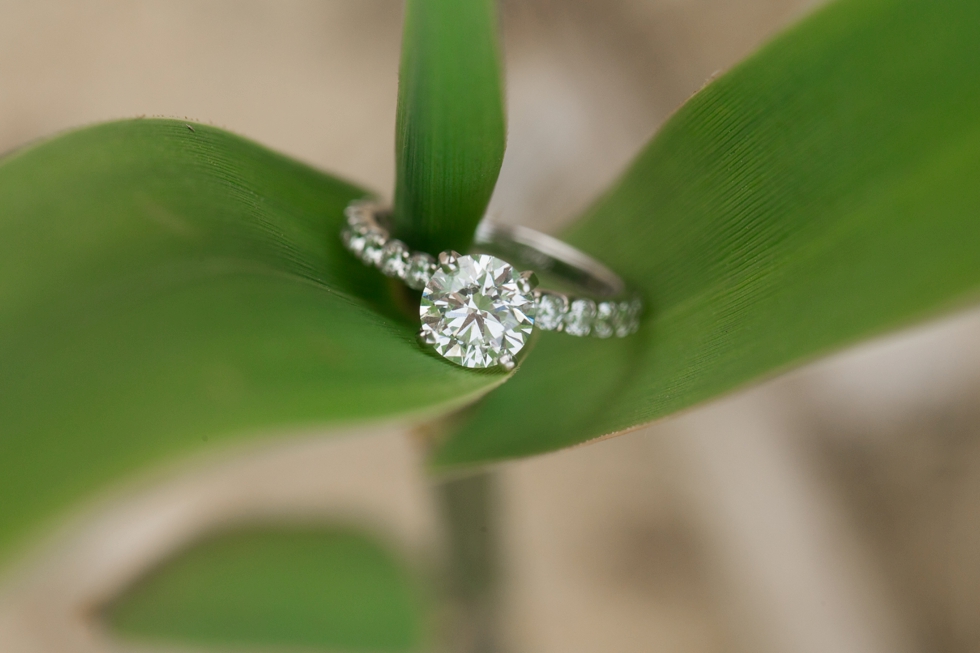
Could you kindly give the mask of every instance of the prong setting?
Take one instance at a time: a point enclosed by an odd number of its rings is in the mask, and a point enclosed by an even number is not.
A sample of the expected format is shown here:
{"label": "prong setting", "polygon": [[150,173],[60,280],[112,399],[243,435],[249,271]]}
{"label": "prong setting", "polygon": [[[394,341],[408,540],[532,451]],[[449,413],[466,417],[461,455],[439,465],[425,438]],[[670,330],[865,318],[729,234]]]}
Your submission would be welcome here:
{"label": "prong setting", "polygon": [[534,271],[528,270],[522,272],[519,274],[521,291],[525,293],[530,293],[536,289],[538,285],[538,278]]}
{"label": "prong setting", "polygon": [[438,256],[439,267],[447,273],[455,273],[459,268],[458,262],[461,255],[455,251],[443,251]]}
{"label": "prong setting", "polygon": [[436,344],[436,339],[435,334],[431,331],[424,328],[421,328],[417,334],[417,338],[422,344],[431,346]]}

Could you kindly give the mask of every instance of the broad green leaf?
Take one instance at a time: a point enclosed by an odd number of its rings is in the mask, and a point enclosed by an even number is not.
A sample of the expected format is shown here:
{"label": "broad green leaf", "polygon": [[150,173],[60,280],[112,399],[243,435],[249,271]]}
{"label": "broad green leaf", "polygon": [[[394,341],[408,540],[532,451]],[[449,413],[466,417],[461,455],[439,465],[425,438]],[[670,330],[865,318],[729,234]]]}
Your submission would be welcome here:
{"label": "broad green leaf", "polygon": [[228,533],[196,545],[158,567],[113,601],[104,612],[111,628],[126,639],[227,650],[242,648],[266,650],[414,651],[423,648],[426,625],[423,594],[411,572],[373,539],[351,531],[278,529]]}
{"label": "broad green leaf", "polygon": [[0,163],[0,550],[71,502],[119,476],[162,457],[213,445],[218,440],[359,419],[439,410],[465,402],[507,377],[502,374],[474,374],[424,352],[415,342],[416,323],[402,317],[389,302],[385,278],[344,252],[338,236],[345,204],[364,192],[235,136],[210,127],[163,120],[137,120],[103,125],[69,134],[10,155]]}
{"label": "broad green leaf", "polygon": [[412,246],[434,254],[450,248],[465,252],[492,193],[502,161],[505,145],[505,129],[495,0],[407,0],[400,74],[396,134],[397,182],[395,196],[395,224],[398,235]]}
{"label": "broad green leaf", "polygon": [[488,397],[436,455],[437,464],[461,464],[526,455],[551,450],[629,428],[669,414],[833,350],[975,300],[980,287],[980,4],[973,0],[849,0],[824,8],[697,94],[671,118],[621,179],[567,235],[570,241],[609,263],[644,291],[650,307],[639,335],[621,340],[581,340],[547,332],[511,382]]}

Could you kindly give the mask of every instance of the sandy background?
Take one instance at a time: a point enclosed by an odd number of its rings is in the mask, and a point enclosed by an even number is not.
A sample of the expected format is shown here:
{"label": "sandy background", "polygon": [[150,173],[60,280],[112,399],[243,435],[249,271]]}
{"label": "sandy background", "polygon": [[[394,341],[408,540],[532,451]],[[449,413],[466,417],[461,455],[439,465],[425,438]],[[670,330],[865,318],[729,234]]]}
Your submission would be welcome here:
{"label": "sandy background", "polygon": [[[980,651],[980,314],[973,312],[866,345],[767,384],[615,440],[506,465],[498,468],[504,559],[502,637],[507,650],[546,653],[664,651],[963,652]],[[220,125],[384,193],[390,193],[393,179],[393,139],[401,5],[391,0],[239,2],[17,2],[0,0],[0,152],[76,125],[135,115],[183,116]],[[510,126],[508,152],[491,210],[501,219],[552,228],[572,217],[610,182],[669,114],[715,72],[729,66],[815,3],[798,0],[511,0],[503,3]],[[420,474],[416,452],[398,429],[386,428],[348,439],[297,433],[279,443],[224,452],[159,470],[88,506],[0,589],[0,651],[126,651],[78,608],[111,595],[176,546],[231,518],[289,514],[358,519],[419,559],[433,555],[438,529],[429,483]]]}

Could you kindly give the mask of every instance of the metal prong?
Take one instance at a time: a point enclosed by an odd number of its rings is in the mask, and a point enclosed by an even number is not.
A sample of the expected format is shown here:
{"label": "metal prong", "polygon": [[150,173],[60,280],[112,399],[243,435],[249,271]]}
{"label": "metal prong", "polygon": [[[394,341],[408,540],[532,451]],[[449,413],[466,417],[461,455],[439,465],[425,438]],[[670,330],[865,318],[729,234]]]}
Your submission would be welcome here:
{"label": "metal prong", "polygon": [[418,341],[423,344],[428,345],[434,345],[434,335],[431,331],[427,331],[423,328],[421,328],[417,334]]}
{"label": "metal prong", "polygon": [[506,355],[499,358],[499,364],[507,371],[512,371],[515,367],[515,362],[511,356]]}
{"label": "metal prong", "polygon": [[457,251],[448,251],[440,252],[438,256],[439,265],[447,272],[455,272],[458,268],[458,260],[461,256]]}
{"label": "metal prong", "polygon": [[519,276],[523,279],[524,287],[520,289],[525,293],[528,293],[537,288],[539,281],[537,276],[534,271],[530,270],[520,272]]}

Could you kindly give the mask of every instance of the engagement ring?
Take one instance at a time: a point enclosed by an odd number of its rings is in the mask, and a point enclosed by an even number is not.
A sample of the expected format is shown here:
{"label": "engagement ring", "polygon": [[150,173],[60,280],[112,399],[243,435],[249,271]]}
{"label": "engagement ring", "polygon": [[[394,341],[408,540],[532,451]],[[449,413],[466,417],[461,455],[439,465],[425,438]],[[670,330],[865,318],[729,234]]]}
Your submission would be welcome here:
{"label": "engagement ring", "polygon": [[[437,257],[423,252],[412,252],[405,243],[389,236],[389,211],[372,201],[356,200],[345,209],[346,223],[341,236],[346,248],[365,263],[423,293],[419,309],[421,321],[419,339],[449,361],[470,369],[498,366],[513,370],[516,355],[524,348],[535,326],[543,330],[560,331],[575,336],[624,337],[638,330],[642,303],[617,274],[582,252],[550,236],[523,227],[499,225],[483,221],[476,231],[473,254],[463,255],[453,251],[439,253]],[[554,285],[553,289],[538,289],[538,273]]]}

